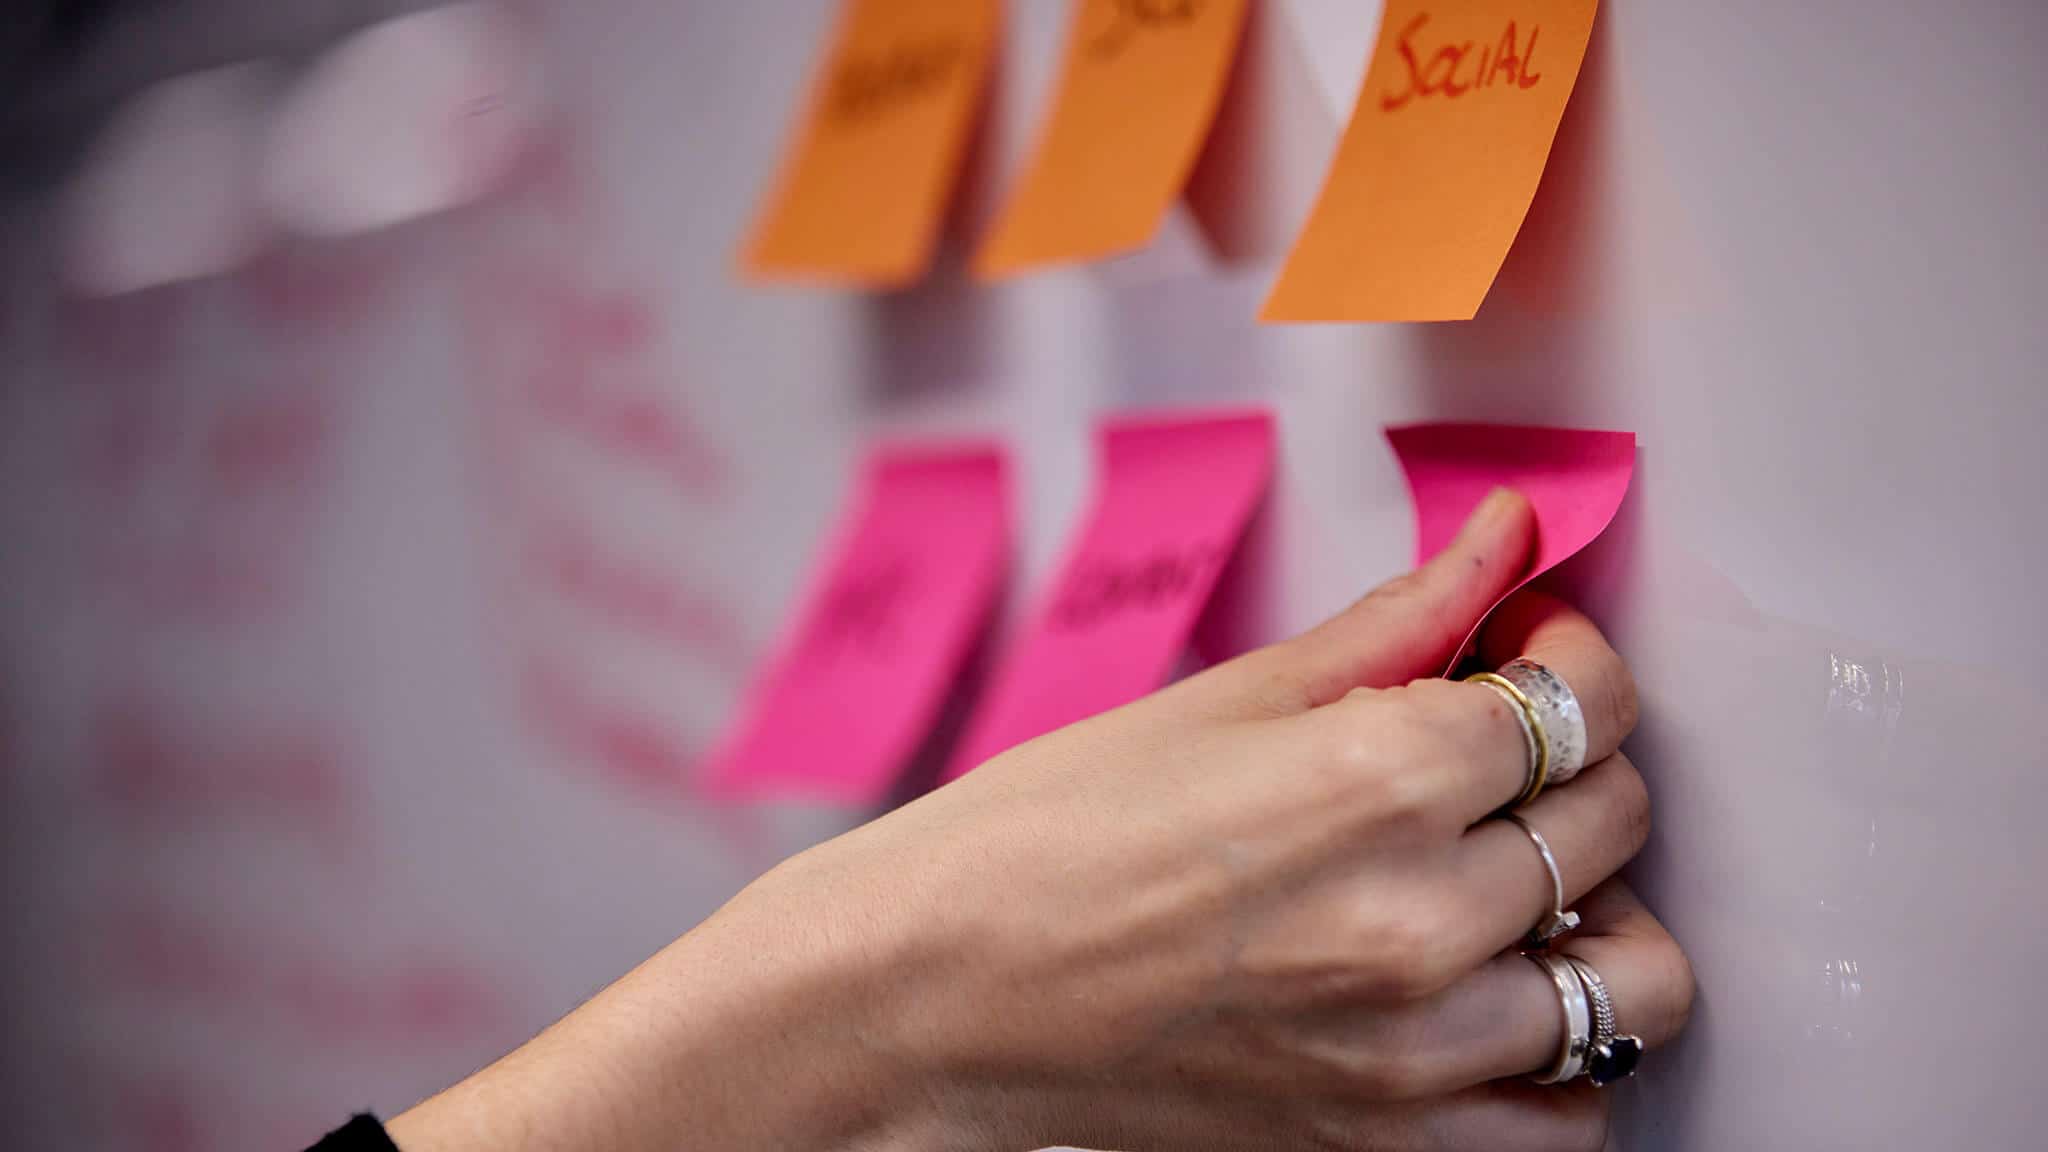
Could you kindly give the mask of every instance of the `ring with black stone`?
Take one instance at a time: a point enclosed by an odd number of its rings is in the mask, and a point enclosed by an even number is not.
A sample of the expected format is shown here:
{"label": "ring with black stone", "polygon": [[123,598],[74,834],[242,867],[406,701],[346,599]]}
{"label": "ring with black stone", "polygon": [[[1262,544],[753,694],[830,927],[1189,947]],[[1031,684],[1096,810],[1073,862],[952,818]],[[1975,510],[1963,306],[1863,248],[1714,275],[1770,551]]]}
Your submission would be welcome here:
{"label": "ring with black stone", "polygon": [[1617,1080],[1633,1076],[1639,1065],[1643,1051],[1642,1041],[1634,1035],[1618,1035],[1612,997],[1604,981],[1588,963],[1578,957],[1566,955],[1565,959],[1578,975],[1591,1007],[1592,1033],[1585,1068],[1586,1073],[1595,1086],[1603,1087]]}

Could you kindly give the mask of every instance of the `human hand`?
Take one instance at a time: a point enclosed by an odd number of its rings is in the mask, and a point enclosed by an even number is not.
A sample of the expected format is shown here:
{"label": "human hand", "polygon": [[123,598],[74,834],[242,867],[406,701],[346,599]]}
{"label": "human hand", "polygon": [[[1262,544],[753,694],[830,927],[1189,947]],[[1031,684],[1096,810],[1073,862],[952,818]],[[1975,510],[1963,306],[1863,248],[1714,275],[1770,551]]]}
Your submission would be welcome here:
{"label": "human hand", "polygon": [[[954,784],[777,867],[692,933],[439,1109],[462,1111],[500,1147],[1031,1148],[1054,1144],[1143,1149],[1597,1149],[1605,1139],[1606,1099],[1585,1083],[1539,1086],[1528,1075],[1552,1063],[1564,1035],[1557,989],[1517,945],[1552,906],[1550,878],[1528,837],[1494,815],[1522,790],[1528,763],[1516,711],[1483,686],[1435,679],[1479,617],[1522,572],[1535,530],[1526,501],[1497,493],[1448,551],[1310,632],[1216,667],[1150,697],[1010,750]],[[1636,719],[1628,669],[1585,617],[1543,594],[1519,594],[1494,614],[1480,641],[1489,666],[1526,654],[1572,684],[1586,714],[1589,768],[1519,811],[1547,840],[1585,924],[1559,946],[1591,963],[1611,989],[1621,1030],[1659,1045],[1684,1026],[1693,987],[1684,953],[1613,875],[1642,846],[1649,824],[1644,782],[1617,749]],[[431,1114],[393,1126],[407,1152],[436,1148]],[[588,1142],[531,1142],[566,1128],[599,1133]],[[527,1116],[512,1140],[494,1108]],[[562,1087],[563,1068],[584,1069],[573,1092]]]}
{"label": "human hand", "polygon": [[[1146,699],[1013,749],[956,784],[795,860],[763,882],[791,917],[845,918],[886,945],[893,967],[867,992],[878,1012],[876,1052],[931,1086],[936,1104],[966,1126],[947,1146],[1018,1147],[1055,1143],[1121,1148],[1597,1148],[1605,1136],[1604,1096],[1585,1085],[1538,1087],[1525,1075],[1551,1063],[1562,1029],[1556,990],[1515,945],[1550,908],[1549,878],[1528,838],[1493,815],[1521,789],[1527,765],[1517,718],[1502,699],[1481,686],[1434,679],[1478,617],[1521,572],[1534,528],[1525,503],[1506,494],[1486,505],[1451,550],[1309,633],[1215,668]],[[1617,747],[1637,719],[1630,673],[1589,621],[1553,598],[1525,593],[1502,607],[1481,638],[1489,666],[1526,654],[1573,684],[1587,716],[1589,769],[1521,811],[1553,847],[1567,892],[1587,921],[1567,946],[1606,977],[1625,1031],[1659,1044],[1683,1025],[1693,987],[1684,954],[1623,886],[1603,883],[1642,846],[1649,822],[1645,785]]]}

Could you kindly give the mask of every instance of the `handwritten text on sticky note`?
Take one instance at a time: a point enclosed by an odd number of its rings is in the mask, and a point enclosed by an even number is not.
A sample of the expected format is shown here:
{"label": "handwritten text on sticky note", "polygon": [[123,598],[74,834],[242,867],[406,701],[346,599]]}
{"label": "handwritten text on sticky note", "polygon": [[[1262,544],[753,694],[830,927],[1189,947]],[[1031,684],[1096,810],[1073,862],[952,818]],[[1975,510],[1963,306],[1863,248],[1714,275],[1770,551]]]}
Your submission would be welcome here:
{"label": "handwritten text on sticky note", "polygon": [[999,34],[999,0],[848,0],[816,81],[807,112],[745,250],[743,269],[756,279],[799,278],[873,285],[898,285],[912,281],[927,267],[979,105]]}
{"label": "handwritten text on sticky note", "polygon": [[1261,413],[1120,423],[1108,425],[1100,436],[1101,469],[1095,498],[1054,585],[1001,665],[987,697],[980,702],[946,775],[951,779],[1017,743],[1130,701],[1161,686],[1188,642],[1189,635],[1267,486],[1273,450],[1270,418]]}
{"label": "handwritten text on sticky note", "polygon": [[1076,0],[1058,93],[1031,160],[974,259],[977,274],[995,277],[1036,265],[1100,257],[1140,247],[1150,240],[1184,185],[1217,111],[1241,35],[1249,0]]}
{"label": "handwritten text on sticky note", "polygon": [[1426,47],[1418,52],[1417,41],[1426,31],[1431,19],[1426,11],[1412,18],[1396,37],[1396,46],[1405,67],[1405,75],[1378,94],[1381,111],[1395,111],[1417,98],[1439,97],[1454,100],[1468,93],[1504,83],[1525,90],[1542,82],[1534,57],[1540,26],[1529,25],[1527,38],[1518,43],[1518,28],[1512,19],[1506,22],[1495,45],[1483,45],[1470,40],[1443,43],[1430,52]]}
{"label": "handwritten text on sticky note", "polygon": [[1003,457],[991,447],[951,450],[883,449],[870,460],[833,546],[789,634],[748,697],[734,732],[711,758],[708,785],[716,795],[802,798],[863,805],[882,799],[925,735],[993,605],[1007,551],[1007,493]]}
{"label": "handwritten text on sticky note", "polygon": [[1590,39],[1598,0],[1389,0],[1365,83],[1316,205],[1263,309],[1262,320],[1347,322],[1468,319],[1476,314],[1529,208]]}

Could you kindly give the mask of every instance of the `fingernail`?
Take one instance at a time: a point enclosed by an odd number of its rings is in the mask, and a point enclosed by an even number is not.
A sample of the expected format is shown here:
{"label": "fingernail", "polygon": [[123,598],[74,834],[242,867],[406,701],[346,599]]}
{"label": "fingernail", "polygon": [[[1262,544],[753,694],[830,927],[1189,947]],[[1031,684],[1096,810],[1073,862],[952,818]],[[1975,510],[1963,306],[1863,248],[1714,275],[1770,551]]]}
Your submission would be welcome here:
{"label": "fingernail", "polygon": [[1461,534],[1474,533],[1497,527],[1508,517],[1520,497],[1512,490],[1505,487],[1494,487],[1468,518]]}

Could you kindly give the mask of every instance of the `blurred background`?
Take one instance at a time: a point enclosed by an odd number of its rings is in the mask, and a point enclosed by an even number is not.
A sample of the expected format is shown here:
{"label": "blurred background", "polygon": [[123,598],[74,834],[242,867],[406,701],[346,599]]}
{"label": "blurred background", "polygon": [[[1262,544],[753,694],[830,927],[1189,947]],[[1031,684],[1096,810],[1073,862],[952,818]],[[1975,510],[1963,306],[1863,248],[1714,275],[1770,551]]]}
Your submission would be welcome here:
{"label": "blurred background", "polygon": [[1704,994],[1693,1034],[1628,1090],[1618,1146],[1635,1149],[2029,1147],[2039,1138],[2030,1060],[2048,1009],[2031,984],[2044,939],[2025,911],[2045,851],[2024,820],[2045,797],[2031,691],[1996,660],[2048,640],[2037,588],[2048,528],[2028,502],[2048,485],[2042,134],[2048,10],[2034,3],[1607,3],[1533,210],[1476,322],[1261,328],[1253,317],[1317,189],[1375,38],[1377,6],[1303,0],[1255,2],[1222,112],[1182,204],[1137,255],[984,286],[962,267],[1044,112],[1062,42],[1065,0],[1015,0],[936,268],[913,288],[879,294],[746,287],[731,271],[834,17],[830,1],[15,0],[0,27],[0,413],[6,1101],[14,1146],[176,1151],[300,1148],[356,1108],[392,1113],[505,1051],[685,929],[781,856],[874,814],[815,805],[708,806],[691,778],[783,619],[872,437],[998,435],[1017,469],[1017,547],[994,652],[1050,569],[1091,483],[1090,427],[1104,413],[1231,404],[1271,407],[1281,443],[1274,488],[1232,580],[1236,648],[1304,626],[1407,565],[1414,522],[1382,425],[1422,419],[1480,419],[1635,430],[1637,483],[1615,529],[1564,575],[1640,668],[1648,717],[1632,749],[1657,795],[1660,828],[1632,877],[1695,955]]}

